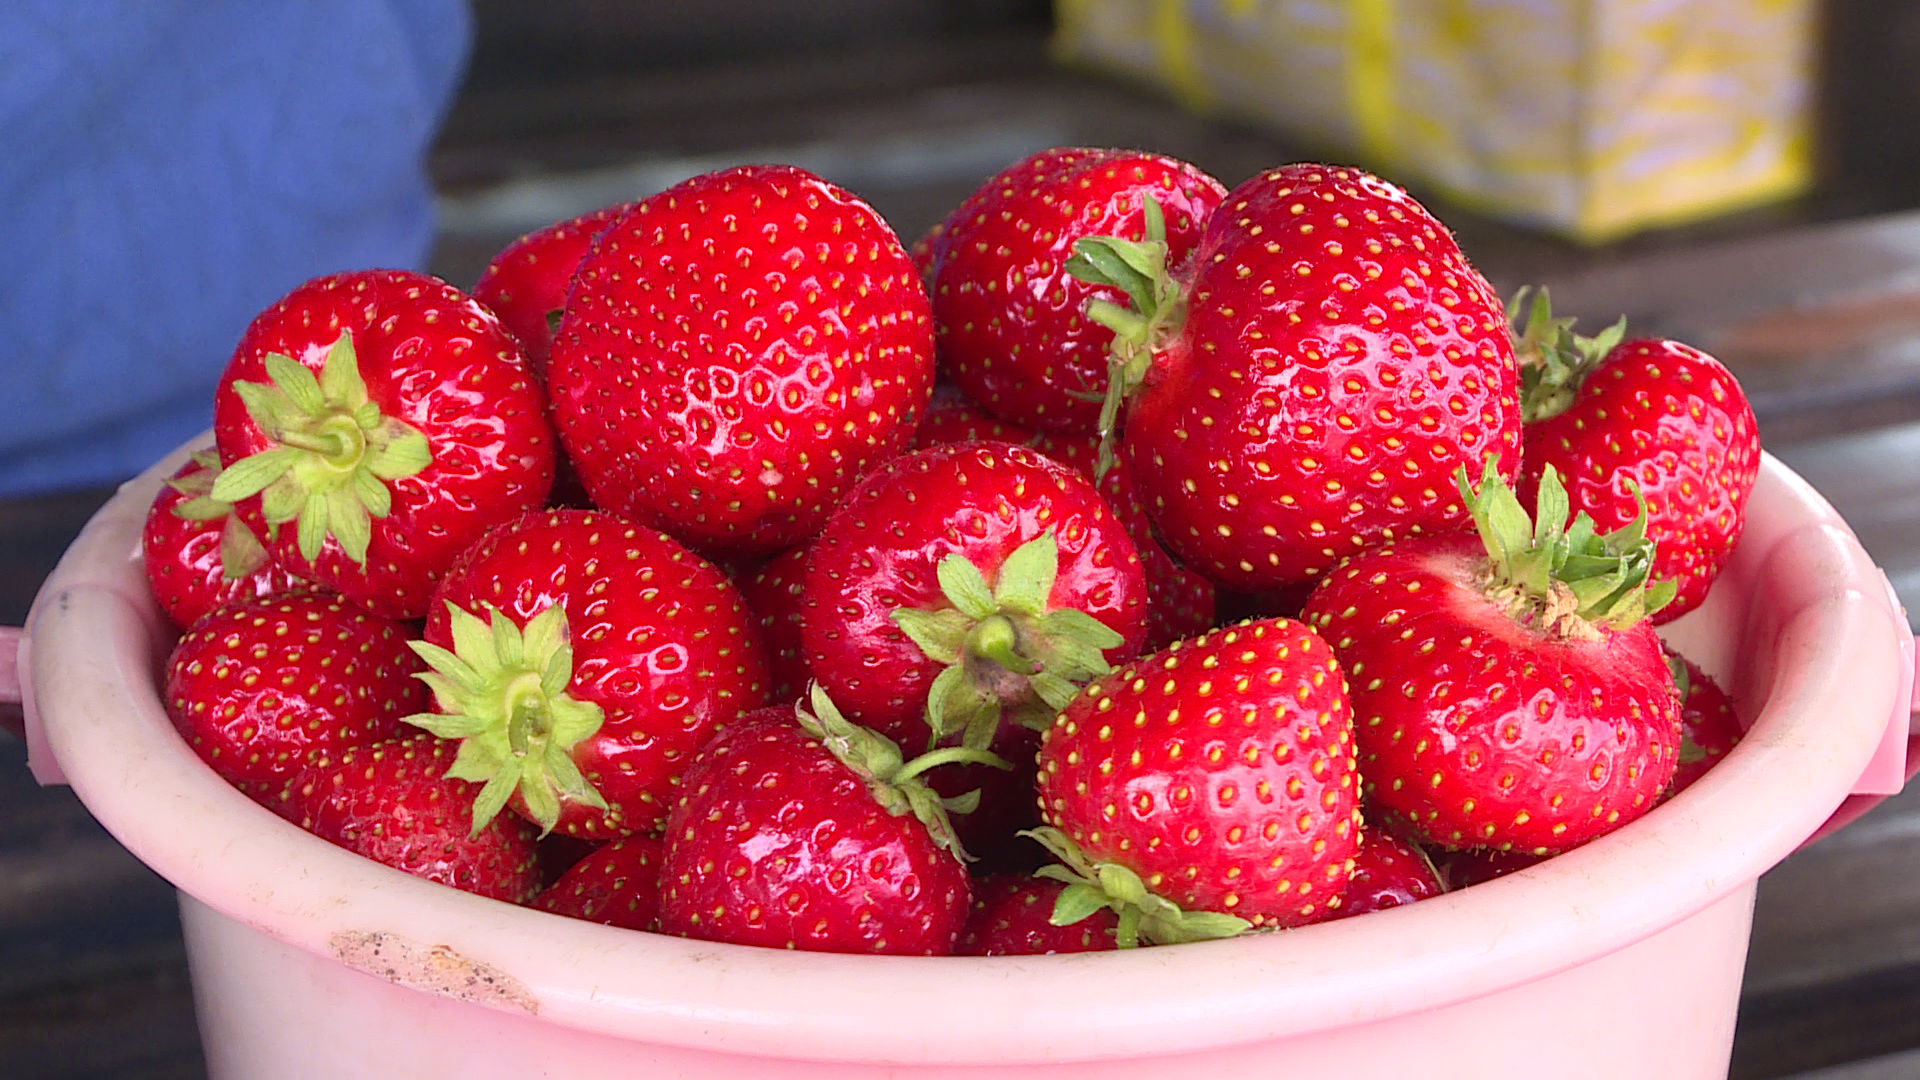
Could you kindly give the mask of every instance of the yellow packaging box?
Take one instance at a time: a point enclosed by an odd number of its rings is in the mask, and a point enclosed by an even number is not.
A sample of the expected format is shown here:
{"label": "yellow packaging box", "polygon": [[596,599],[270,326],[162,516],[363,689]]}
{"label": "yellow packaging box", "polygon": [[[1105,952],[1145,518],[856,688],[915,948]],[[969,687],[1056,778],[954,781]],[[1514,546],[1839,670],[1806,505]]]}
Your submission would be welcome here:
{"label": "yellow packaging box", "polygon": [[1678,224],[1800,194],[1812,183],[1812,107],[1817,9],[1815,0],[1057,0],[1056,50],[1062,61],[1148,80],[1197,110],[1249,119],[1285,130],[1408,184],[1425,186],[1477,211],[1598,243],[1651,227]]}

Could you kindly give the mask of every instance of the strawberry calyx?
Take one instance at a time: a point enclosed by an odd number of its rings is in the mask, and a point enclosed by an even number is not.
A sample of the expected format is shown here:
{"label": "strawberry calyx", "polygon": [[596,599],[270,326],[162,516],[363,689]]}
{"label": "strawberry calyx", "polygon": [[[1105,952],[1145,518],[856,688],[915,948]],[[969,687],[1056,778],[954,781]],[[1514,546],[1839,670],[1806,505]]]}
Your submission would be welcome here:
{"label": "strawberry calyx", "polygon": [[562,798],[604,811],[608,806],[599,792],[581,773],[570,752],[599,731],[605,716],[599,704],[571,697],[567,690],[573,675],[573,654],[565,611],[558,604],[542,610],[522,628],[498,608],[488,605],[490,622],[449,602],[452,651],[422,640],[408,643],[431,670],[416,675],[431,688],[438,711],[406,716],[405,722],[461,744],[447,776],[483,784],[473,809],[472,834],[477,836],[516,793],[545,836],[560,819]]}
{"label": "strawberry calyx", "polygon": [[192,454],[192,460],[201,467],[188,474],[168,479],[168,485],[185,497],[172,507],[172,512],[181,519],[194,522],[222,521],[219,555],[223,579],[234,581],[244,579],[264,566],[269,558],[267,550],[254,533],[233,512],[232,503],[213,497],[212,490],[223,469],[216,451],[204,450]]}
{"label": "strawberry calyx", "polygon": [[213,484],[211,496],[231,504],[259,493],[262,513],[270,527],[296,521],[299,551],[309,562],[318,558],[328,536],[334,537],[352,561],[365,565],[373,520],[391,513],[390,481],[421,473],[433,459],[427,436],[402,420],[384,415],[369,396],[350,333],[345,330],[329,349],[318,378],[304,365],[283,354],[269,353],[264,360],[270,382],[235,381],[233,385],[256,428],[275,445],[228,464]]}
{"label": "strawberry calyx", "polygon": [[[1625,339],[1626,321],[1624,316],[1598,335],[1590,337],[1574,333],[1575,318],[1553,316],[1547,289],[1520,288],[1507,306],[1517,325],[1512,339],[1520,368],[1523,423],[1535,423],[1558,415],[1571,407],[1585,378]],[[1524,308],[1524,318],[1517,315]]]}
{"label": "strawberry calyx", "polygon": [[1634,520],[1612,532],[1599,534],[1589,514],[1572,514],[1569,497],[1556,471],[1549,465],[1541,476],[1535,512],[1531,517],[1497,472],[1497,457],[1489,456],[1478,490],[1471,485],[1464,466],[1455,474],[1459,489],[1487,552],[1481,590],[1516,621],[1565,640],[1600,640],[1602,627],[1622,631],[1664,607],[1677,594],[1677,582],[1651,579],[1656,545],[1646,533],[1647,507],[1636,488],[1639,508]]}
{"label": "strawberry calyx", "polygon": [[1122,635],[1075,607],[1049,608],[1049,600],[1058,571],[1058,546],[1050,530],[1010,552],[999,569],[997,582],[990,586],[981,570],[962,554],[948,555],[936,569],[948,607],[931,610],[901,607],[890,617],[930,660],[945,665],[930,687],[927,706],[932,745],[958,732],[962,746],[985,750],[1004,716],[1035,730],[1044,730],[1082,684],[1111,670],[1103,651],[1123,644]]}
{"label": "strawberry calyx", "polygon": [[952,764],[982,764],[1005,770],[1013,765],[987,750],[961,746],[941,747],[907,760],[897,743],[881,734],[848,721],[817,682],[810,685],[808,706],[795,704],[795,717],[802,729],[821,742],[834,757],[863,780],[882,808],[895,817],[911,814],[925,826],[936,844],[964,862],[973,859],[964,849],[952,825],[950,813],[969,813],[976,809],[981,798],[978,790],[944,798],[921,777],[931,768]]}
{"label": "strawberry calyx", "polygon": [[1020,833],[1040,843],[1061,862],[1040,868],[1035,875],[1064,883],[1049,921],[1056,926],[1074,925],[1104,907],[1117,915],[1116,943],[1119,948],[1131,948],[1143,944],[1172,944],[1232,937],[1250,930],[1252,922],[1223,912],[1184,910],[1172,901],[1153,893],[1137,873],[1121,864],[1094,860],[1059,829],[1045,826]]}

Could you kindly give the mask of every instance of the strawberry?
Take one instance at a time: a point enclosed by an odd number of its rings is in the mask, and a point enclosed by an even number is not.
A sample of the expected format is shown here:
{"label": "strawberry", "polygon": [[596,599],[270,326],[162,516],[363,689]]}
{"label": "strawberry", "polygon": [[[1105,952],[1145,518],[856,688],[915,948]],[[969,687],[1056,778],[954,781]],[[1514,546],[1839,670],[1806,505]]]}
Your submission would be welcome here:
{"label": "strawberry", "polygon": [[151,593],[176,627],[184,629],[215,608],[245,597],[261,597],[295,588],[299,580],[273,565],[256,535],[231,513],[232,505],[212,498],[210,491],[220,471],[218,453],[210,448],[197,452],[170,477],[151,504],[143,529],[143,558]]}
{"label": "strawberry", "polygon": [[744,166],[692,179],[640,202],[601,236],[583,263],[554,344],[549,379],[561,439],[596,505],[665,530],[695,548],[773,553],[808,539],[859,476],[906,447],[930,397],[933,375],[932,329],[925,290],[896,235],[869,205],[847,191],[792,166]]}
{"label": "strawberry", "polygon": [[1668,648],[1667,659],[1681,697],[1682,740],[1677,768],[1661,799],[1670,798],[1702,777],[1742,739],[1745,730],[1729,695],[1696,664]]}
{"label": "strawberry", "polygon": [[1156,201],[1169,265],[1178,265],[1200,236],[1203,225],[1225,195],[1225,187],[1198,168],[1162,155],[1119,149],[1059,147],[1030,156],[986,181],[945,223],[928,259],[933,269],[932,306],[942,366],[966,392],[996,416],[1042,429],[1094,431],[1107,383],[1112,330],[1085,317],[1084,308],[1093,297],[1122,298],[1120,290],[1075,279],[1067,270],[1077,240],[1093,236],[1142,237],[1148,227],[1148,200]]}
{"label": "strawberry", "polygon": [[311,833],[365,857],[410,874],[482,896],[524,904],[539,890],[538,858],[533,827],[512,815],[498,817],[476,832],[470,828],[477,786],[447,775],[455,754],[452,745],[422,734],[348,748],[308,768],[299,780],[295,820]]}
{"label": "strawberry", "polygon": [[962,733],[967,746],[987,747],[1004,714],[1031,728],[1043,727],[1082,682],[1137,653],[1144,634],[1145,585],[1133,544],[1092,485],[1072,470],[1026,448],[1003,443],[975,442],[930,447],[903,455],[871,475],[842,503],[812,546],[807,568],[803,639],[809,666],[849,717],[902,743],[929,743],[924,718],[935,740]]}
{"label": "strawberry", "polygon": [[916,432],[912,447],[917,449],[940,444],[985,440],[1031,445],[1037,433],[1029,427],[1001,419],[986,411],[949,381],[937,383],[926,415]]}
{"label": "strawberry", "polygon": [[983,956],[1056,954],[1116,949],[1117,915],[1104,908],[1075,923],[1060,927],[1050,920],[1060,894],[1067,886],[1058,881],[1015,874],[992,874],[974,882],[974,899],[969,919],[955,950],[956,954]]}
{"label": "strawberry", "polygon": [[1441,223],[1399,188],[1361,171],[1301,163],[1267,171],[1235,188],[1211,218],[1184,274],[1174,274],[1166,246],[1104,237],[1081,242],[1075,273],[1126,290],[1131,308],[1095,299],[1088,315],[1115,330],[1115,371],[1102,430],[1113,432],[1125,400],[1122,452],[1163,543],[1183,564],[1228,588],[1257,594],[1316,579],[1344,557],[1371,544],[1470,526],[1450,483],[1454,469],[1494,451],[1516,461],[1521,437],[1517,369],[1501,303]]}
{"label": "strawberry", "polygon": [[1349,675],[1369,803],[1417,841],[1450,848],[1490,847],[1546,854],[1564,851],[1635,819],[1651,807],[1675,769],[1681,738],[1679,699],[1648,615],[1673,594],[1671,584],[1647,585],[1654,552],[1639,523],[1601,536],[1583,514],[1570,521],[1567,497],[1554,472],[1545,474],[1532,520],[1490,464],[1476,492],[1462,469],[1456,482],[1480,532],[1413,538],[1358,554],[1321,582],[1306,604],[1305,617],[1332,643]]}
{"label": "strawberry", "polygon": [[1062,862],[1040,872],[1068,884],[1054,920],[1068,924],[1105,906],[1118,913],[1120,945],[1229,935],[1251,926],[1292,926],[1325,918],[1346,888],[1361,824],[1353,726],[1346,681],[1328,645],[1308,625],[1284,618],[1245,623],[1183,641],[1091,683],[1061,711],[1039,749],[1038,795],[1047,826],[1036,833]]}
{"label": "strawberry", "polygon": [[630,202],[613,205],[539,229],[519,238],[495,255],[477,280],[472,296],[495,312],[521,345],[526,358],[536,375],[544,377],[554,336],[575,274],[596,236],[634,206]]}
{"label": "strawberry", "polygon": [[922,954],[950,954],[964,926],[971,898],[969,877],[942,800],[919,777],[926,768],[947,760],[979,759],[978,752],[942,750],[905,763],[895,743],[845,720],[817,685],[810,694],[810,707],[769,707],[730,727],[703,750],[686,774],[680,798],[666,824],[659,927],[667,933],[736,943],[817,951]]}
{"label": "strawberry", "polygon": [[245,333],[215,392],[215,433],[224,467],[211,492],[262,537],[274,561],[299,577],[331,587],[373,612],[398,619],[424,616],[438,574],[491,525],[543,504],[553,481],[554,444],[542,393],[511,336],[489,310],[440,280],[411,272],[378,270],[342,274],[308,281],[254,319]]}
{"label": "strawberry", "polygon": [[1471,848],[1451,851],[1439,850],[1434,861],[1436,869],[1448,892],[1455,891],[1498,878],[1536,865],[1551,857],[1527,851],[1486,848]]}
{"label": "strawberry", "polygon": [[1624,320],[1594,339],[1572,334],[1569,320],[1555,320],[1544,290],[1529,304],[1515,300],[1529,311],[1520,341],[1524,367],[1525,461],[1520,497],[1531,499],[1546,468],[1559,472],[1575,508],[1590,514],[1599,529],[1616,529],[1633,520],[1645,500],[1648,534],[1659,548],[1653,575],[1678,583],[1677,598],[1654,617],[1661,624],[1699,607],[1744,527],[1746,501],[1757,479],[1762,450],[1755,415],[1735,376],[1715,358],[1684,343],[1658,338],[1624,339]]}
{"label": "strawberry", "polygon": [[631,835],[602,845],[573,865],[563,876],[532,899],[531,906],[553,913],[634,930],[653,931],[659,907],[659,875],[663,852],[662,840],[648,835]]}
{"label": "strawberry", "polygon": [[804,654],[802,626],[805,606],[805,571],[809,548],[803,545],[784,551],[734,578],[760,632],[769,668],[769,703],[799,702],[811,675]]}
{"label": "strawberry", "polygon": [[422,667],[408,649],[406,627],[360,609],[328,591],[304,588],[265,597],[239,599],[202,617],[177,641],[168,661],[163,696],[170,720],[201,759],[244,794],[286,816],[292,813],[288,789],[308,764],[347,749],[397,736],[402,716],[425,705],[425,691],[413,677]]}
{"label": "strawberry", "polygon": [[1343,918],[1404,905],[1439,895],[1445,888],[1432,861],[1418,845],[1401,840],[1384,829],[1363,828],[1350,879],[1340,907],[1330,918]]}
{"label": "strawberry", "polygon": [[475,805],[476,829],[507,804],[546,830],[597,840],[656,829],[664,818],[681,771],[717,728],[764,704],[768,678],[762,646],[740,594],[720,570],[657,530],[591,511],[551,510],[525,516],[491,531],[448,571],[436,594],[424,641],[413,646],[433,670],[422,677],[433,690],[435,711],[408,717],[409,722],[462,743],[456,776],[487,783]]}

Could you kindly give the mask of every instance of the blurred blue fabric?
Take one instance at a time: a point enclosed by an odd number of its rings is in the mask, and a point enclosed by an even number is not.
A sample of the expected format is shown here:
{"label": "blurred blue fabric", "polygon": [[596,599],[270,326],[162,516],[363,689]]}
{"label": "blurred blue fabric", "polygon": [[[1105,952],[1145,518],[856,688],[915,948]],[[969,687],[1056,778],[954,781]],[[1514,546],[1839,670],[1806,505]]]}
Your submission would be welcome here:
{"label": "blurred blue fabric", "polygon": [[210,424],[213,387],[251,317],[308,278],[354,268],[424,266],[433,236],[432,196],[424,159],[464,71],[473,28],[466,0],[8,0],[0,5],[0,422],[0,498],[120,481]]}

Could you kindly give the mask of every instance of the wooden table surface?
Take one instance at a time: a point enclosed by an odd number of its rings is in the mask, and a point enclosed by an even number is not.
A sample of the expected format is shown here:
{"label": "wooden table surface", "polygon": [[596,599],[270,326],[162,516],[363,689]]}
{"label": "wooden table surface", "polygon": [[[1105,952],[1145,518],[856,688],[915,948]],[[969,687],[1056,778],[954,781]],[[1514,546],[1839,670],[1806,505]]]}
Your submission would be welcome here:
{"label": "wooden table surface", "polygon": [[[434,269],[467,286],[493,251],[522,231],[730,163],[776,160],[804,163],[868,197],[911,240],[983,178],[1031,150],[1066,143],[1142,146],[1190,159],[1231,184],[1268,165],[1314,155],[1280,139],[1225,123],[1203,123],[1126,88],[1049,68],[1035,36],[1017,34],[954,45],[884,50],[787,66],[467,94],[433,162],[443,190],[443,236]],[[1893,580],[1910,610],[1920,611],[1920,215],[1884,195],[1843,191],[1799,204],[1589,250],[1499,225],[1432,200],[1503,295],[1524,282],[1550,285],[1558,308],[1601,325],[1624,312],[1636,330],[1675,335],[1716,353],[1737,372],[1753,397],[1767,447],[1830,498]],[[171,890],[106,836],[65,789],[32,786],[20,744],[0,737],[0,1075],[26,1080],[56,1077],[186,1078],[204,1076]],[[1860,1080],[1920,1076],[1920,790],[1890,800],[1852,828],[1791,858],[1762,880],[1731,1075],[1739,1079]],[[16,500],[0,508],[0,621],[18,624],[44,574],[105,491]]]}

